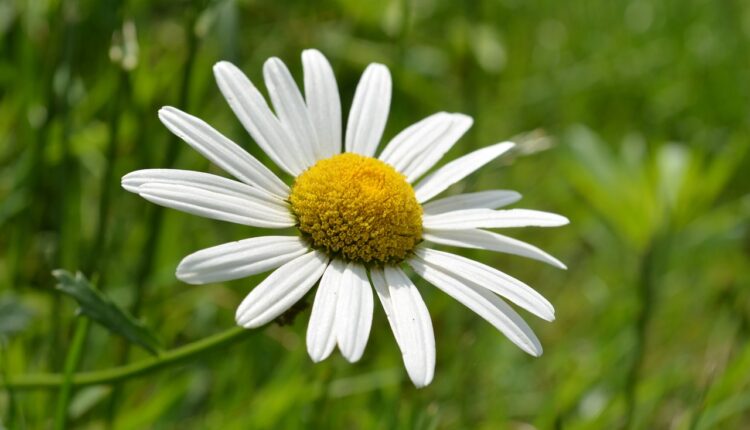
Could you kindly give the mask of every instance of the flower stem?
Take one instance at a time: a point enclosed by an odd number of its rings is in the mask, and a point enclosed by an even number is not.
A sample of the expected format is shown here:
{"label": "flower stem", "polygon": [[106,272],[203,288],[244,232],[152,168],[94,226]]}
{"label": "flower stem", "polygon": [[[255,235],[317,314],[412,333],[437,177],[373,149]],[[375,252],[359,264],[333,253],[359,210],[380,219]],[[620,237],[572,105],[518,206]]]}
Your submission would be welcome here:
{"label": "flower stem", "polygon": [[[260,330],[247,330],[240,327],[234,327],[222,332],[165,352],[156,357],[145,359],[134,363],[102,370],[70,374],[69,387],[77,387],[93,385],[111,384],[151,373],[161,369],[186,362],[208,352],[233,344],[253,334],[259,333]],[[0,383],[0,386],[9,389],[23,390],[56,388],[65,385],[65,374],[51,373],[47,374],[30,374],[13,378]]]}

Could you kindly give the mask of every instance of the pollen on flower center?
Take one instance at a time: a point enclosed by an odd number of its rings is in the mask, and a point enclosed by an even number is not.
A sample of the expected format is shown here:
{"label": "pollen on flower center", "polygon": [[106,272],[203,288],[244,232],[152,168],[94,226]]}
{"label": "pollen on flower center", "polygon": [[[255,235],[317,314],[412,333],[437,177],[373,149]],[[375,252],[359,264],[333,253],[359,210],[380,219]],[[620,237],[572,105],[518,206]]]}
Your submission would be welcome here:
{"label": "pollen on flower center", "polygon": [[379,160],[351,153],[344,153],[320,161],[296,178],[290,197],[292,209],[298,219],[301,232],[311,240],[313,247],[325,249],[329,253],[339,255],[349,260],[368,262],[393,263],[403,261],[421,240],[422,226],[422,209],[411,186],[402,175],[389,165]]}

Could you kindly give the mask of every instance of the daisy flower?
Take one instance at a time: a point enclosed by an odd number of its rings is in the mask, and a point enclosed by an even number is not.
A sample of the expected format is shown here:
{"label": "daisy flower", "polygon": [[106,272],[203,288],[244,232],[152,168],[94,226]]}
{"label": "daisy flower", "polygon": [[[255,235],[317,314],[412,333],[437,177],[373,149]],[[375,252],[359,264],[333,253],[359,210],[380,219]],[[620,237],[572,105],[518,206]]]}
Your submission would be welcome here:
{"label": "daisy flower", "polygon": [[204,217],[266,229],[296,229],[296,234],[254,237],[201,250],[183,258],[176,271],[177,278],[191,284],[215,283],[272,271],[241,303],[236,312],[237,325],[254,329],[275,320],[317,285],[306,337],[307,350],[315,363],[327,358],[337,346],[347,361],[356,362],[363,354],[370,332],[374,306],[374,289],[386,315],[411,380],[418,388],[428,385],[434,377],[435,341],[430,315],[418,289],[404,271],[405,266],[488,321],[524,351],[537,357],[543,352],[539,340],[507,300],[548,322],[554,319],[554,308],[545,298],[524,283],[496,269],[458,255],[434,249],[435,244],[510,253],[565,267],[560,261],[532,245],[486,230],[511,227],[552,227],[569,223],[564,216],[532,210],[500,208],[518,201],[521,196],[514,191],[492,190],[435,198],[452,185],[514,147],[513,143],[503,142],[474,151],[429,172],[472,125],[472,119],[464,114],[438,112],[399,132],[376,157],[390,107],[392,83],[388,68],[380,64],[369,64],[358,83],[344,133],[339,92],[331,66],[319,51],[306,49],[303,53],[304,95],[283,62],[277,58],[267,60],[262,71],[273,109],[249,78],[233,64],[221,61],[213,67],[219,88],[237,117],[258,145],[278,167],[294,179],[290,186],[245,150],[200,119],[172,107],[161,108],[159,118],[169,130],[237,180],[200,172],[170,169],[150,169],[131,172],[122,178],[122,187],[154,203]]}

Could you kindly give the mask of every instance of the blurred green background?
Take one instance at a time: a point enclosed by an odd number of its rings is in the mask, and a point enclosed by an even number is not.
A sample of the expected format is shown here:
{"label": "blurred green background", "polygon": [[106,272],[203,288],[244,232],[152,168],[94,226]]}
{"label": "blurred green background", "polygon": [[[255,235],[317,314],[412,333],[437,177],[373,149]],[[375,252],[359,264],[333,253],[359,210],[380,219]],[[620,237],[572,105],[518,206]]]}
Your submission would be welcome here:
{"label": "blurred green background", "polygon": [[[211,66],[220,59],[234,61],[259,85],[265,58],[282,57],[300,82],[300,51],[314,46],[326,54],[335,69],[346,113],[360,73],[369,61],[386,63],[394,77],[394,95],[385,139],[437,110],[465,112],[475,118],[475,125],[445,159],[515,136],[522,143],[515,155],[492,163],[451,191],[510,188],[525,194],[520,206],[565,214],[572,220],[567,228],[511,230],[512,235],[540,246],[569,264],[567,272],[510,255],[459,251],[530,283],[554,303],[558,319],[553,324],[527,318],[546,348],[541,359],[527,356],[475,314],[424,282],[417,283],[432,314],[437,340],[437,374],[431,386],[417,391],[409,380],[382,310],[376,309],[371,338],[362,361],[351,366],[337,354],[317,366],[308,359],[303,342],[309,309],[289,325],[258,330],[233,345],[127,382],[74,389],[65,413],[69,428],[164,429],[325,428],[508,429],[697,429],[750,427],[750,282],[750,159],[750,3],[740,0],[531,1],[513,0],[259,1],[247,0],[205,2],[3,0],[0,7],[0,383],[29,374],[61,372],[73,341],[76,304],[54,288],[53,269],[81,270],[102,292],[145,322],[169,349],[232,328],[235,307],[262,276],[219,285],[189,286],[174,279],[175,264],[184,256],[201,248],[259,234],[252,229],[161,209],[119,188],[119,177],[137,168],[164,167],[219,171],[160,125],[155,112],[169,104],[199,116],[267,162],[231,112],[214,83]],[[61,396],[58,389],[12,389],[0,388],[0,429],[52,429]],[[85,339],[79,370],[97,370],[149,358],[147,353],[93,323]]]}

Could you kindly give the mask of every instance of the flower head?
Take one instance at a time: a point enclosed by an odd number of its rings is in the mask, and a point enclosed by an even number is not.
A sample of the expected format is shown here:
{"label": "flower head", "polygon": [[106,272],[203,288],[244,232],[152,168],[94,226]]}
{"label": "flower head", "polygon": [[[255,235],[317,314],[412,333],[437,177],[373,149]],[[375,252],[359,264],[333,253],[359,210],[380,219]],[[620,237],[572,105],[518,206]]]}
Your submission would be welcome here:
{"label": "flower head", "polygon": [[343,259],[365,263],[400,263],[412,252],[421,239],[422,225],[422,208],[416,199],[413,189],[402,174],[389,165],[377,159],[352,153],[343,153],[328,159],[320,160],[296,179],[290,195],[291,208],[298,220],[298,227],[302,234],[309,238],[312,247],[325,250],[329,255],[339,255]]}
{"label": "flower head", "polygon": [[375,63],[367,67],[356,90],[342,143],[341,103],[331,65],[319,51],[303,51],[304,96],[286,67],[277,57],[266,61],[263,72],[274,111],[249,79],[231,63],[220,62],[213,68],[219,87],[235,114],[263,151],[294,180],[289,185],[242,148],[199,119],[172,107],[160,109],[159,118],[171,131],[237,180],[199,172],[169,169],[136,170],[122,178],[123,187],[155,203],[208,218],[269,229],[297,227],[297,236],[262,236],[216,246],[189,255],[177,266],[177,278],[192,284],[220,282],[274,270],[241,301],[236,313],[236,323],[247,328],[259,327],[279,317],[318,284],[307,332],[307,349],[314,362],[326,359],[337,345],[346,360],[357,362],[364,352],[372,322],[375,291],[386,314],[410,378],[418,388],[432,382],[435,363],[435,340],[430,316],[417,288],[401,268],[406,263],[421,277],[476,312],[526,352],[538,356],[543,350],[532,330],[503,298],[546,320],[554,320],[554,307],[528,285],[487,265],[430,247],[435,244],[504,252],[536,259],[564,268],[563,264],[539,248],[486,229],[532,226],[549,227],[567,224],[567,219],[556,214],[522,209],[497,210],[521,199],[517,192],[502,190],[483,191],[433,199],[455,183],[514,147],[510,142],[499,143],[458,158],[427,174],[473,123],[463,114],[440,112],[421,120],[395,136],[375,158],[390,108],[391,78],[387,67]]}

